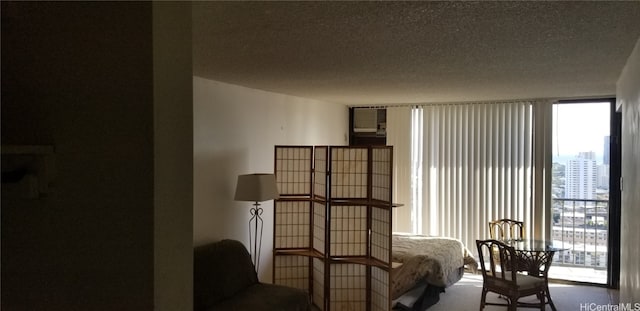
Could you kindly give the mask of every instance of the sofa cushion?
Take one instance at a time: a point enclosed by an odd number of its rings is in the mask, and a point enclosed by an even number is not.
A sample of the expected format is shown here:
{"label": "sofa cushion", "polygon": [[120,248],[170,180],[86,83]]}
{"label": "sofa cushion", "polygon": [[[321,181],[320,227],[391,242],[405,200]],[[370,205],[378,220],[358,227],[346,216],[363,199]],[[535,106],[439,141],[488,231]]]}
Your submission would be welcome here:
{"label": "sofa cushion", "polygon": [[309,295],[305,291],[289,287],[271,284],[257,283],[239,292],[234,296],[222,301],[218,304],[207,309],[207,311],[224,310],[250,310],[254,311],[269,310],[304,311],[310,310],[311,306]]}
{"label": "sofa cushion", "polygon": [[257,275],[249,253],[241,242],[234,240],[221,240],[221,241],[197,247],[194,250],[194,310],[206,310],[221,301],[233,296],[251,286],[258,283]]}

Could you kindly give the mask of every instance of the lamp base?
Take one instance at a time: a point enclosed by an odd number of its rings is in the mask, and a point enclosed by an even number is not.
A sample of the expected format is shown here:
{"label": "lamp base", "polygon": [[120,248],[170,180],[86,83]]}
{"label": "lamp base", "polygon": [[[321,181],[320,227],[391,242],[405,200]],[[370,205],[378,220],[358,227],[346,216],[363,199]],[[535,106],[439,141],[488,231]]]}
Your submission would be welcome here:
{"label": "lamp base", "polygon": [[259,202],[255,202],[254,205],[250,210],[251,217],[249,221],[249,247],[251,254],[252,260],[255,267],[257,273],[259,273],[259,267],[261,251],[261,246],[263,230],[263,220],[261,216],[263,212]]}

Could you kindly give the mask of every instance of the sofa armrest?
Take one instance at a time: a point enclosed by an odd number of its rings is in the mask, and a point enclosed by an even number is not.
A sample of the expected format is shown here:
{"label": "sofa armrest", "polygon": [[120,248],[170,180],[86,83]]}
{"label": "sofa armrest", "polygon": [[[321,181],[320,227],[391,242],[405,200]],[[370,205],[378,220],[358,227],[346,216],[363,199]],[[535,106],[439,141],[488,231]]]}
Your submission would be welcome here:
{"label": "sofa armrest", "polygon": [[253,264],[250,255],[245,247],[241,242],[233,240],[221,240],[221,241],[197,247],[194,250],[194,310],[205,310],[216,304],[233,296],[251,286],[258,283],[258,278]]}

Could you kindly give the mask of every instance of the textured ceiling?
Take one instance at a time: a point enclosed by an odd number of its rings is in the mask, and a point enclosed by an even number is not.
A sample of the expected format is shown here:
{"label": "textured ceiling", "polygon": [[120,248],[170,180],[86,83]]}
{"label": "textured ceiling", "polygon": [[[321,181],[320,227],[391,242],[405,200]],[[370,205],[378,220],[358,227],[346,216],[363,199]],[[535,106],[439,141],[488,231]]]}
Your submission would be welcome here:
{"label": "textured ceiling", "polygon": [[193,6],[193,29],[194,75],[209,79],[268,91],[333,102],[360,105],[497,100],[512,99],[595,97],[615,94],[615,84],[627,59],[640,36],[640,2],[557,2],[503,1],[401,2],[392,1],[376,2],[305,2],[196,2]]}

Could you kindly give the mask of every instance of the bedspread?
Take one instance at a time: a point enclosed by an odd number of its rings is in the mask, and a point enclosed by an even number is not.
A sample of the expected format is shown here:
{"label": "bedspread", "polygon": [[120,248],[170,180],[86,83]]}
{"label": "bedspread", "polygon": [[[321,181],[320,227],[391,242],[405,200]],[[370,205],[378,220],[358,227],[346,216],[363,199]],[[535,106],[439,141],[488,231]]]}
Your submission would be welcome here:
{"label": "bedspread", "polygon": [[395,233],[392,240],[392,261],[403,264],[392,271],[392,295],[394,299],[406,292],[421,280],[425,280],[427,283],[441,287],[449,287],[462,278],[465,263],[475,268],[475,260],[460,240],[446,237],[435,237]]}

